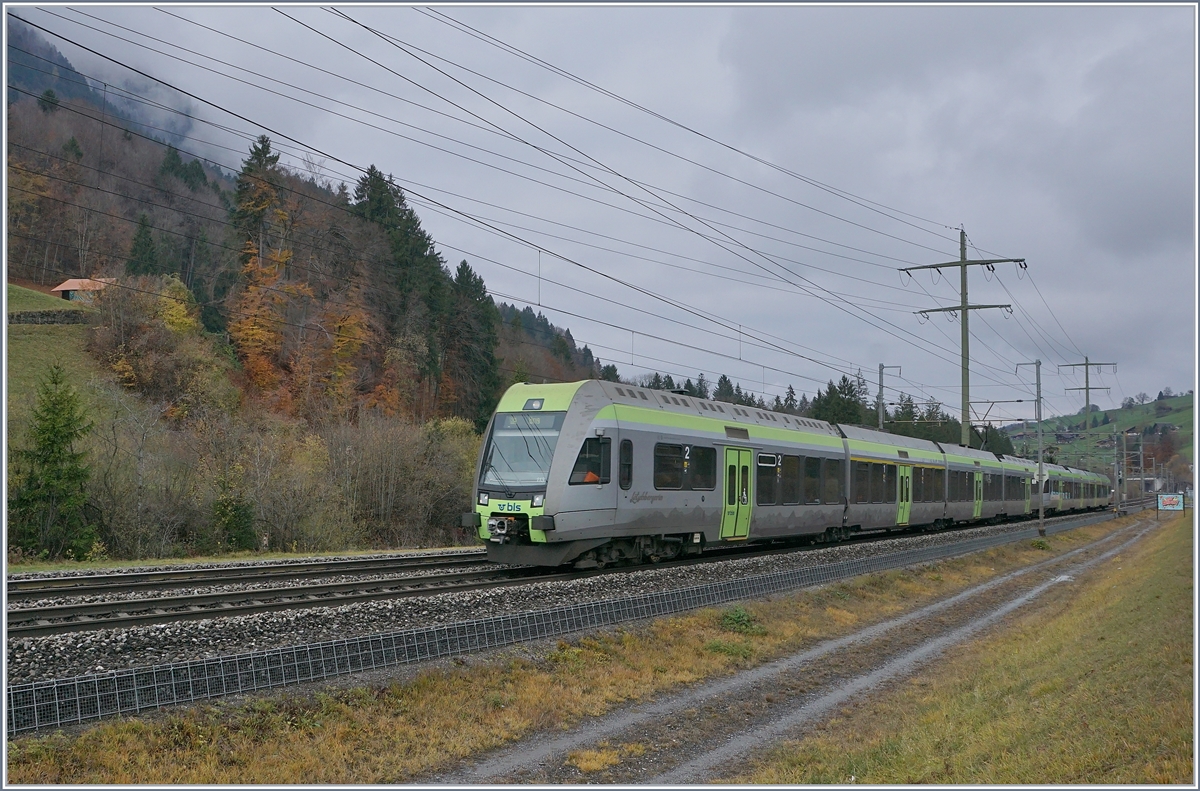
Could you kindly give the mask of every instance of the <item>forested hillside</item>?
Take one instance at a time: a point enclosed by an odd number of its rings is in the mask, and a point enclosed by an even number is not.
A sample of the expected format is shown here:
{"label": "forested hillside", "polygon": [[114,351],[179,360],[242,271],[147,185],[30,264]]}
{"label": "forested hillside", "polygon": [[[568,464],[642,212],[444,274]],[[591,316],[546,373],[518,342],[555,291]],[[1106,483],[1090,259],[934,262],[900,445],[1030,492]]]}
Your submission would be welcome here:
{"label": "forested hillside", "polygon": [[[151,555],[244,548],[320,548],[452,540],[457,513],[468,501],[469,473],[481,429],[504,388],[514,380],[585,378],[599,373],[590,351],[577,349],[569,334],[529,311],[525,328],[511,308],[507,323],[469,262],[446,263],[394,181],[373,166],[352,185],[329,183],[314,173],[285,169],[267,136],[248,141],[244,153],[219,163],[195,158],[169,129],[109,105],[55,49],[24,29],[12,37],[8,165],[8,277],[48,287],[73,277],[113,278],[114,283],[96,295],[85,347],[104,373],[91,379],[78,421],[90,427],[69,440],[84,461],[84,498],[71,517],[30,506],[32,490],[46,491],[32,427],[13,425],[10,476],[10,547],[25,553]],[[55,386],[60,405],[72,376]]]}

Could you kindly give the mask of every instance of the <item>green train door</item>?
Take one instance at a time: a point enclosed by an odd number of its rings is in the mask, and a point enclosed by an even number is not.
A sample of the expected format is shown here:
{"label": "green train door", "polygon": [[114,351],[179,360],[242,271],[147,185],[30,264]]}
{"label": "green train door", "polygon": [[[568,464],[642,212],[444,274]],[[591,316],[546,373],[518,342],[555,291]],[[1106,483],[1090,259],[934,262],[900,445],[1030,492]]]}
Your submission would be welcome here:
{"label": "green train door", "polygon": [[896,520],[897,525],[907,525],[910,521],[912,497],[912,466],[898,466],[898,489],[897,496],[898,508]]}
{"label": "green train door", "polygon": [[751,489],[752,451],[738,448],[725,448],[725,505],[722,518],[720,538],[725,539],[743,539],[748,537],[753,493]]}
{"label": "green train door", "polygon": [[973,518],[979,518],[982,512],[983,492],[983,472],[974,472],[974,499]]}

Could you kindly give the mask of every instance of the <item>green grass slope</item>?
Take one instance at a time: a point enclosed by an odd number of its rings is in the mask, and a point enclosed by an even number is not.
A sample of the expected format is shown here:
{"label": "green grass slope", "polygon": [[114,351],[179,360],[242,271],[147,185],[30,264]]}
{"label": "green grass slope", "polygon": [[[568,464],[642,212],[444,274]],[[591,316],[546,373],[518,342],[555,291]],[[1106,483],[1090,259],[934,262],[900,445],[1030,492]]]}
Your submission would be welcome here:
{"label": "green grass slope", "polygon": [[[1194,460],[1194,395],[1183,395],[1147,403],[1128,409],[1111,409],[1092,413],[1101,425],[1096,428],[1089,428],[1090,436],[1087,440],[1080,438],[1064,444],[1057,443],[1054,438],[1056,428],[1080,423],[1082,414],[1051,418],[1042,422],[1046,444],[1060,447],[1060,456],[1077,458],[1091,447],[1091,455],[1095,462],[1112,465],[1112,448],[1094,450],[1095,442],[1111,437],[1114,430],[1124,432],[1134,429],[1139,432],[1148,426],[1176,425],[1179,430],[1173,433],[1177,453],[1190,460]],[[1036,427],[1031,421],[1029,429],[1029,452],[1036,457],[1036,445],[1033,437]],[[1023,453],[1022,440],[1014,439],[1014,445],[1019,453]],[[1102,424],[1106,416],[1110,420],[1107,425]],[[1068,433],[1080,433],[1076,429]],[[1010,437],[1016,432],[1010,431]]]}
{"label": "green grass slope", "polygon": [[71,310],[90,309],[80,302],[66,300],[19,286],[7,284],[7,312],[20,312],[54,310]]}
{"label": "green grass slope", "polygon": [[104,375],[99,364],[88,355],[84,347],[88,328],[83,325],[18,325],[8,325],[6,396],[8,412],[8,441],[11,449],[14,440],[21,441],[36,400],[37,385],[45,376],[50,366],[57,361],[64,369],[69,383],[76,387],[90,411],[93,406],[86,384],[95,377]]}

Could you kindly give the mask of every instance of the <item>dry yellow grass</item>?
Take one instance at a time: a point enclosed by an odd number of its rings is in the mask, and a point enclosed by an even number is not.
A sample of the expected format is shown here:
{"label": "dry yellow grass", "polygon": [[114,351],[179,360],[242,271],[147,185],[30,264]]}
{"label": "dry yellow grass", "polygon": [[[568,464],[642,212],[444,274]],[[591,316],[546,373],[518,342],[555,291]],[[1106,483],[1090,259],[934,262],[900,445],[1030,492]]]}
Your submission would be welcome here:
{"label": "dry yellow grass", "polygon": [[1042,604],[990,638],[964,646],[888,695],[869,698],[804,739],[775,749],[758,768],[731,780],[738,783],[837,784],[851,780],[869,784],[919,783],[1044,784],[1194,783],[1193,746],[1193,614],[1192,519],[1182,517],[1083,578],[1078,591],[1064,585],[1053,589]]}
{"label": "dry yellow grass", "polygon": [[584,773],[592,773],[602,771],[617,765],[624,759],[632,757],[639,757],[645,754],[646,746],[637,743],[623,744],[613,747],[606,742],[601,742],[596,750],[581,750],[573,752],[568,756],[567,763],[577,768]]}
{"label": "dry yellow grass", "polygon": [[[293,692],[278,693],[241,706],[222,704],[198,706],[162,717],[99,723],[79,733],[24,737],[9,742],[8,779],[14,783],[379,783],[403,781],[540,730],[568,727],[586,717],[687,684],[748,667],[913,608],[1014,568],[1066,551],[1115,529],[1124,519],[1048,538],[1048,549],[1037,549],[1027,542],[920,569],[887,572],[820,589],[733,608],[700,611],[602,635],[562,642],[539,659],[502,654],[447,670],[429,670],[391,686],[301,696]],[[627,746],[577,759],[588,767],[633,754]],[[716,645],[739,646],[733,650],[716,649]]]}

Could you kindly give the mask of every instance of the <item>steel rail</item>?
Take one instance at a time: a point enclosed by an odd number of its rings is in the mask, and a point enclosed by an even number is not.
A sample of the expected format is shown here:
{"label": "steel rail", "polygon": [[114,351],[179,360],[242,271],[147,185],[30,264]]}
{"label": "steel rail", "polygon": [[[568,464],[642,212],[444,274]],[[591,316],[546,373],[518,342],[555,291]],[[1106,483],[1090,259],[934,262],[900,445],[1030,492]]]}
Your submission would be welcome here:
{"label": "steel rail", "polygon": [[379,580],[222,592],[169,597],[155,597],[10,610],[5,614],[9,638],[31,637],[72,632],[146,625],[292,609],[342,605],[362,601],[411,597],[524,583],[533,580],[565,578],[571,574],[562,572],[547,574],[543,569],[523,567],[519,568],[494,568],[484,571],[448,575],[407,577]]}
{"label": "steel rail", "polygon": [[413,558],[397,557],[330,561],[309,561],[261,566],[225,566],[217,568],[168,570],[147,572],[122,572],[107,574],[29,578],[6,581],[6,592],[9,602],[63,596],[80,596],[139,590],[157,590],[218,584],[228,582],[238,584],[279,580],[457,568],[486,564],[486,557],[482,551],[443,554]]}

